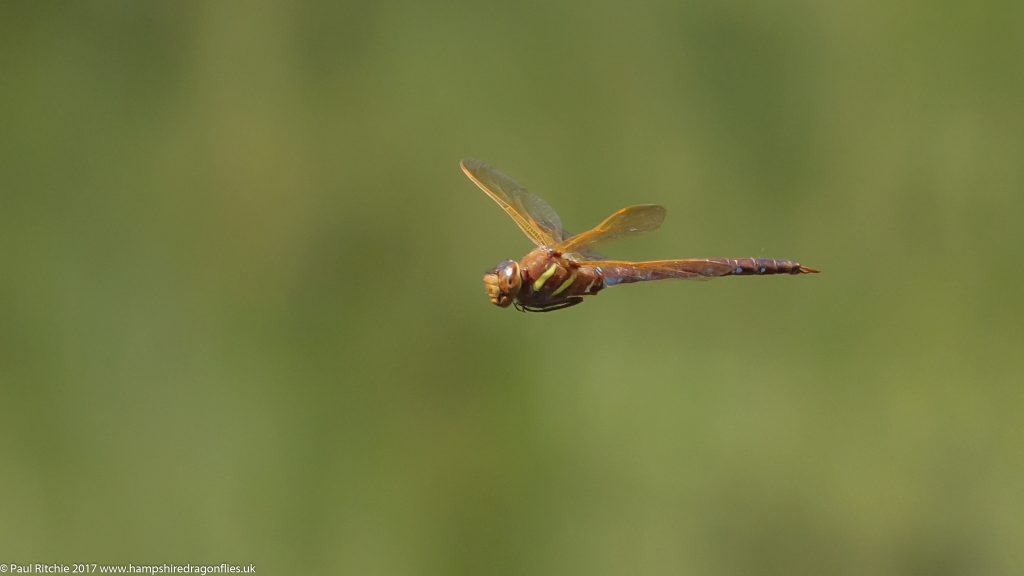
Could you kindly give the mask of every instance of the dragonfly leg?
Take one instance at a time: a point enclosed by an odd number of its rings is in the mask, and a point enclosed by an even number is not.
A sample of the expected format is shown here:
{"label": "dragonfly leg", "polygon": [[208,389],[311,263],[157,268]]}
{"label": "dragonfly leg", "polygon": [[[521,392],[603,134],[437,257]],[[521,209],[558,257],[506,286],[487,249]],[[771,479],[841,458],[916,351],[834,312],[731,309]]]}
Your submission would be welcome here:
{"label": "dragonfly leg", "polygon": [[576,296],[570,298],[563,302],[540,308],[524,306],[524,309],[531,312],[548,312],[562,309],[574,306],[584,301],[582,296]]}

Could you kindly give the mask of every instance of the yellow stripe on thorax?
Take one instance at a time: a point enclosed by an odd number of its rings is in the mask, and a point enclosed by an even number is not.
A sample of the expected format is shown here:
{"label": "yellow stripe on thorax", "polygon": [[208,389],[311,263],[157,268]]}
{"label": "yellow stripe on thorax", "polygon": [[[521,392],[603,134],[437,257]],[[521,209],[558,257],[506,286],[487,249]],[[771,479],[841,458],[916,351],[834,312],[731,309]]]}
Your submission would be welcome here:
{"label": "yellow stripe on thorax", "polygon": [[535,292],[540,291],[547,280],[556,272],[557,268],[557,264],[553,263],[540,277],[535,280],[532,286]]}
{"label": "yellow stripe on thorax", "polygon": [[573,271],[569,278],[564,281],[552,294],[552,296],[556,296],[565,290],[572,285],[575,280],[577,276],[576,271]]}

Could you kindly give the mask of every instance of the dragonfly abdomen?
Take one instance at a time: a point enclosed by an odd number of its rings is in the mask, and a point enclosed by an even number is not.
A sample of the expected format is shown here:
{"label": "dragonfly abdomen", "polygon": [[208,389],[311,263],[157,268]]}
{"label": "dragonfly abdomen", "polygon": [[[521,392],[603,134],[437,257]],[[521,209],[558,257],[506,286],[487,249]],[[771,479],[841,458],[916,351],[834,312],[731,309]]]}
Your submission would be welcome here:
{"label": "dragonfly abdomen", "polygon": [[719,262],[731,268],[731,275],[759,275],[816,273],[819,271],[805,267],[794,261],[782,259],[756,258],[742,258],[738,259],[708,259],[714,262]]}

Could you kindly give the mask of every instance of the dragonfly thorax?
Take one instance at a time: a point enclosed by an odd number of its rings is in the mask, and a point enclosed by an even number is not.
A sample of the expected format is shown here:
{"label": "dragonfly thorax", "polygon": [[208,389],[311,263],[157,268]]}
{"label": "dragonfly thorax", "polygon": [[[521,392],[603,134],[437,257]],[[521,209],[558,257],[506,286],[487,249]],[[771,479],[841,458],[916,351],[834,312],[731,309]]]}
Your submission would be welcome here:
{"label": "dragonfly thorax", "polygon": [[483,280],[489,296],[492,303],[500,307],[508,307],[519,293],[522,281],[518,262],[507,260],[502,262],[493,270],[484,275]]}
{"label": "dragonfly thorax", "polygon": [[564,308],[582,302],[584,295],[596,294],[603,286],[603,282],[600,269],[569,258],[552,248],[541,246],[528,253],[519,263],[518,272],[520,285],[513,302],[519,309],[526,311],[546,311]]}

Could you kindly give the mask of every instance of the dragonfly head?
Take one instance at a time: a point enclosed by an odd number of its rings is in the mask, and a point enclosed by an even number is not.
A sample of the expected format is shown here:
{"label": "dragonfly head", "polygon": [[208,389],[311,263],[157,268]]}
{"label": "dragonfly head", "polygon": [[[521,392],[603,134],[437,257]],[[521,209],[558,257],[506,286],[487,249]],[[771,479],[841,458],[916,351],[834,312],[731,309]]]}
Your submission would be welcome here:
{"label": "dragonfly head", "polygon": [[514,261],[508,260],[502,262],[493,270],[484,275],[483,280],[489,296],[492,303],[500,307],[508,307],[519,292],[521,284],[521,278],[519,264]]}

